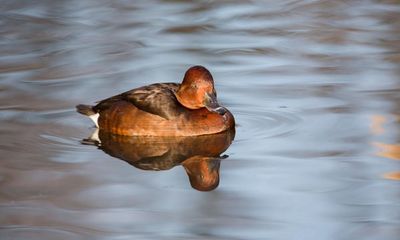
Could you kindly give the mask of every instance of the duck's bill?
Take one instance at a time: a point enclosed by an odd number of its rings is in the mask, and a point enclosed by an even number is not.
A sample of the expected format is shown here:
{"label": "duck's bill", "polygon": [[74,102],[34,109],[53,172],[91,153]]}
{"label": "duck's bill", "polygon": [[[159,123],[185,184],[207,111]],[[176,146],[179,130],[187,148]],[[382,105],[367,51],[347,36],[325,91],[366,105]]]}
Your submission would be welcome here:
{"label": "duck's bill", "polygon": [[207,97],[205,102],[205,106],[209,111],[217,113],[221,115],[223,115],[228,111],[223,107],[218,104],[220,103],[218,103],[215,95],[208,95],[207,93]]}
{"label": "duck's bill", "polygon": [[213,112],[217,113],[221,115],[223,115],[227,112],[225,108],[220,106],[215,108],[212,108],[207,106],[206,108],[210,111]]}

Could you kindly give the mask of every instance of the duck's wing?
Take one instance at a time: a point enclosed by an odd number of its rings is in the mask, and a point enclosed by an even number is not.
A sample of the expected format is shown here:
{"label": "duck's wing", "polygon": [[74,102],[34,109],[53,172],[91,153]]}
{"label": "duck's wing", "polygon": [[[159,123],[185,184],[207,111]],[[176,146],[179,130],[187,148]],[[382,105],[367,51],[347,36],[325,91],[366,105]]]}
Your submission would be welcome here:
{"label": "duck's wing", "polygon": [[152,114],[157,115],[166,119],[170,119],[178,115],[182,110],[182,108],[174,95],[177,90],[179,85],[175,83],[159,83],[146,86],[142,87],[128,91],[118,95],[108,98],[99,102],[94,108],[95,112],[99,112],[108,108],[114,103],[120,101],[126,101],[132,104],[141,110]]}

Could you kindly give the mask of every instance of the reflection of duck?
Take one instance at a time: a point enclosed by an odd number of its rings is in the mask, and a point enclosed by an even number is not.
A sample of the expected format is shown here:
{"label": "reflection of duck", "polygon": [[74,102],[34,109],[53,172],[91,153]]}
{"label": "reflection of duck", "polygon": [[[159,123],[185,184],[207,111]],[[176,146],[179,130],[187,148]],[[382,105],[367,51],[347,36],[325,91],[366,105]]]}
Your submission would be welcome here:
{"label": "reflection of duck", "polygon": [[210,72],[205,68],[201,66],[195,66],[188,69],[181,84],[173,83],[160,83],[142,87],[111,97],[101,101],[95,106],[83,105],[78,105],[76,110],[80,113],[89,116],[99,128],[105,131],[120,135],[135,136],[193,136],[211,134],[222,132],[234,127],[234,117],[228,110],[218,104],[213,78]]}
{"label": "reflection of duck", "polygon": [[103,151],[112,156],[123,160],[137,168],[145,170],[168,170],[178,165],[182,164],[188,175],[192,187],[201,191],[209,191],[215,189],[219,183],[219,174],[220,160],[227,156],[220,156],[230,145],[234,138],[235,132],[233,129],[217,134],[187,137],[140,137],[116,135],[102,131],[98,131],[98,136],[84,141],[95,142]]}

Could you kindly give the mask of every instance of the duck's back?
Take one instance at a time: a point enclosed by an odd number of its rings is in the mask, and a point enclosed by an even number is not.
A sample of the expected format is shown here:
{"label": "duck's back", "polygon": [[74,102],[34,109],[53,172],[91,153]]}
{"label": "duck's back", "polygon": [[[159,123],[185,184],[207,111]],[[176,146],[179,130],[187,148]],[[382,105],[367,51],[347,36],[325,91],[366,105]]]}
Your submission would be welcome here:
{"label": "duck's back", "polygon": [[98,113],[101,113],[108,110],[113,107],[116,103],[126,102],[145,112],[161,117],[165,119],[172,119],[178,116],[182,112],[183,108],[176,99],[175,94],[180,84],[174,83],[158,83],[134,89],[112,97],[103,100],[93,107],[93,110]]}

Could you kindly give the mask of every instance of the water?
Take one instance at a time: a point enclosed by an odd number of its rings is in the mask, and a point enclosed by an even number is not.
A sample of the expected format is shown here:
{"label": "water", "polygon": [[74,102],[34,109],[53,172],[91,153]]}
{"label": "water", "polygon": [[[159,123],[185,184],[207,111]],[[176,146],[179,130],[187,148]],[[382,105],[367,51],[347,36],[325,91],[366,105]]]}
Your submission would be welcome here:
{"label": "water", "polygon": [[[338,1],[140,1],[10,1],[4,0],[0,8],[0,239],[390,239],[397,240],[400,235],[399,181],[400,177],[400,3],[394,0]],[[179,82],[188,66],[202,64],[213,73],[220,102],[232,111],[238,124],[234,141],[221,148],[221,158],[210,164],[219,169],[219,184],[214,190],[205,192],[194,189],[181,162],[162,157],[160,165],[144,164],[151,169],[142,170],[108,154],[93,145],[82,143],[94,130],[91,122],[75,112],[74,106],[79,103],[89,104],[125,90],[156,82]],[[167,147],[174,149],[175,143],[165,143]]]}

